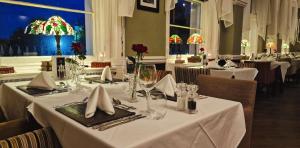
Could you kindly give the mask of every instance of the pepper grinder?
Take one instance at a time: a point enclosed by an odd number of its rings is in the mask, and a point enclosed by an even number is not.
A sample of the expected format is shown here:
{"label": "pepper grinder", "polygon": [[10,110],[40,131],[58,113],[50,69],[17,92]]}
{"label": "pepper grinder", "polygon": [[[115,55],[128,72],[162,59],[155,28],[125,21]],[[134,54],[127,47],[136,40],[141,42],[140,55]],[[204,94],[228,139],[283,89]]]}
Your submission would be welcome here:
{"label": "pepper grinder", "polygon": [[187,109],[189,114],[193,114],[197,113],[197,103],[194,99],[193,97],[189,97],[188,101],[187,102]]}

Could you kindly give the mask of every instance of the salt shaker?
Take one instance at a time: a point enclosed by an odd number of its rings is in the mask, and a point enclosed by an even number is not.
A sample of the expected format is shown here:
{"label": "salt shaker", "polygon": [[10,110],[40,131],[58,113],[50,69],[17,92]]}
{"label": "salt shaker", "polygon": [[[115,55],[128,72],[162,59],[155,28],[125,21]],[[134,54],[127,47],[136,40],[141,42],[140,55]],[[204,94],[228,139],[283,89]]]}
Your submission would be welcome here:
{"label": "salt shaker", "polygon": [[183,90],[181,91],[177,94],[177,110],[181,111],[185,111],[186,107],[186,102],[187,92]]}

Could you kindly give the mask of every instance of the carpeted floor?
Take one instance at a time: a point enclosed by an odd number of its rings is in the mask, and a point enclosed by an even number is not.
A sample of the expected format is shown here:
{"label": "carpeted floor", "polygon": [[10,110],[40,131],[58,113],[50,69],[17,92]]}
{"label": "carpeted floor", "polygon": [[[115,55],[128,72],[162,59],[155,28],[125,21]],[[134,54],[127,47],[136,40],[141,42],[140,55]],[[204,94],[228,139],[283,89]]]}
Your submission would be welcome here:
{"label": "carpeted floor", "polygon": [[268,97],[258,96],[256,100],[255,108],[253,125],[252,142],[252,148],[300,148],[300,84],[289,84],[286,85],[283,93],[279,94],[274,97]]}

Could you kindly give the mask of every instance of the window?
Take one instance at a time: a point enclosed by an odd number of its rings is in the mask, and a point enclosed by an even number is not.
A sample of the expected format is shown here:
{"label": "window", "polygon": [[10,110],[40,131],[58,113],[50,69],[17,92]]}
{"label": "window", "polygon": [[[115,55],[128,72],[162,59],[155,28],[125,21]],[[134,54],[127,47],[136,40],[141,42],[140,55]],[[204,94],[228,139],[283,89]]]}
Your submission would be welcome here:
{"label": "window", "polygon": [[181,42],[179,43],[169,42],[169,53],[170,55],[179,54],[193,54],[197,48],[202,45],[190,44],[188,44],[187,41],[190,36],[195,33],[202,35],[201,34],[201,21],[200,23],[201,17],[201,4],[199,1],[195,0],[178,0],[178,2],[175,7],[175,9],[170,12],[170,37],[173,35],[177,35],[181,38]]}
{"label": "window", "polygon": [[92,55],[92,24],[92,18],[90,8],[90,0],[76,0],[76,2],[72,2],[64,0],[21,0],[9,2],[9,1],[0,1],[0,49],[0,56],[48,56],[56,54],[56,41],[54,36],[42,35],[34,35],[25,33],[25,27],[36,20],[40,20],[47,21],[52,16],[59,16],[72,26],[74,30],[74,35],[67,35],[61,36],[60,44],[63,55],[72,55],[71,43],[74,41],[80,42],[85,49],[87,55]]}

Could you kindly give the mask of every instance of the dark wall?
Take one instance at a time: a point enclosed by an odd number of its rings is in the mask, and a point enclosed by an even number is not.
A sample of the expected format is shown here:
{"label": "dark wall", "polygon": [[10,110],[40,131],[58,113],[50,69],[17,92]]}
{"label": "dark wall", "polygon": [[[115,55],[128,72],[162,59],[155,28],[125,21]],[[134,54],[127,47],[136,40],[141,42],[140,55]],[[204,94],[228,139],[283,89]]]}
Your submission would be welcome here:
{"label": "dark wall", "polygon": [[238,5],[234,5],[233,9],[234,13],[234,21],[233,25],[227,28],[225,28],[224,23],[220,23],[220,48],[219,53],[222,54],[226,54],[237,55],[241,54],[241,44],[242,36],[243,18],[243,12],[244,8],[243,7]]}

